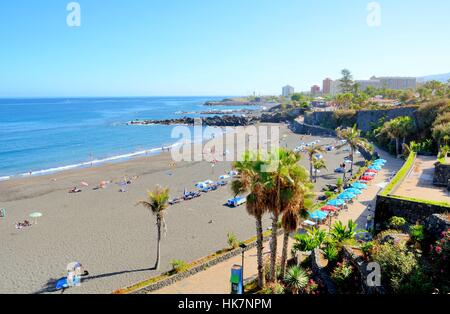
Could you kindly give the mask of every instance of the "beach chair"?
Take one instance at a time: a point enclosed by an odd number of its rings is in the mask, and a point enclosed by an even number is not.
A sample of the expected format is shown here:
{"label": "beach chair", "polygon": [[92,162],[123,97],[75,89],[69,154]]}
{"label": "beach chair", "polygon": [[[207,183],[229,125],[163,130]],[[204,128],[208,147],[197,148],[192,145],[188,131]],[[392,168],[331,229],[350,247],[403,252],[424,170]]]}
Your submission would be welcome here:
{"label": "beach chair", "polygon": [[302,224],[308,227],[316,226],[316,223],[310,220],[304,220]]}

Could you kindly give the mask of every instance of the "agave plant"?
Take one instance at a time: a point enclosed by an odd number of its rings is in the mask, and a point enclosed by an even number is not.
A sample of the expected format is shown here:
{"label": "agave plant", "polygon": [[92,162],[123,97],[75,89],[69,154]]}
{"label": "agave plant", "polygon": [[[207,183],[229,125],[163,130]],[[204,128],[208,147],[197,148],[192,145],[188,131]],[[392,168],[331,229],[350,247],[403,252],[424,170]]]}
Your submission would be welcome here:
{"label": "agave plant", "polygon": [[293,267],[289,268],[284,278],[284,282],[285,284],[290,290],[293,294],[298,294],[298,293],[306,288],[308,284],[309,278],[307,274],[304,270],[297,266],[291,266]]}
{"label": "agave plant", "polygon": [[353,220],[349,220],[347,224],[347,226],[343,225],[341,221],[337,221],[333,226],[330,232],[331,235],[334,240],[338,242],[341,242],[345,240],[352,239],[359,233],[363,232],[363,230],[357,230],[357,225]]}
{"label": "agave plant", "polygon": [[326,237],[326,233],[322,230],[314,228],[309,228],[306,234],[296,234],[294,237],[295,242],[293,245],[292,250],[294,253],[298,251],[310,251],[318,247],[322,244]]}

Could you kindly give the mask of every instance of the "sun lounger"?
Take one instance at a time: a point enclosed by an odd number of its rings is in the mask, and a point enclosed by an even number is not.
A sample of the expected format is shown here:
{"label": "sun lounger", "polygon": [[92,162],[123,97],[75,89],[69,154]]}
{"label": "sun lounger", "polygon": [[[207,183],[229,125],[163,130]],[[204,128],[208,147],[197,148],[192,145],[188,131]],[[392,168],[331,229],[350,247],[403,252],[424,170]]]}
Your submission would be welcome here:
{"label": "sun lounger", "polygon": [[227,202],[228,206],[232,207],[236,207],[241,205],[245,203],[246,203],[246,197],[235,197],[237,198],[229,199]]}
{"label": "sun lounger", "polygon": [[306,220],[302,222],[304,223],[303,224],[307,226],[315,226],[316,224],[316,223],[310,220]]}

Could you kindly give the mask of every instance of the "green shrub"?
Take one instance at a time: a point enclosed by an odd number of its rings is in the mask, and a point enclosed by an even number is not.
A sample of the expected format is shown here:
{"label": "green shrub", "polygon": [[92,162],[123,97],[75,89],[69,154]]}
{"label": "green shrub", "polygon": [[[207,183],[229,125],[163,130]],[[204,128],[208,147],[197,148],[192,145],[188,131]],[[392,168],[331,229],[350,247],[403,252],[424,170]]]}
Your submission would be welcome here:
{"label": "green shrub", "polygon": [[332,271],[331,276],[331,277],[333,281],[336,285],[338,289],[341,293],[348,293],[354,290],[353,279],[354,270],[353,266],[348,263],[345,259],[342,263],[338,263],[334,270]]}
{"label": "green shrub", "polygon": [[372,256],[373,260],[379,263],[382,273],[382,279],[385,285],[395,293],[399,293],[403,284],[409,281],[409,277],[413,272],[413,271],[418,265],[417,259],[413,253],[407,251],[404,244],[397,245],[386,242],[382,245],[377,245],[374,249]]}
{"label": "green shrub", "polygon": [[265,288],[262,289],[260,293],[263,294],[285,294],[285,288],[282,284],[278,283],[268,284]]}
{"label": "green shrub", "polygon": [[179,273],[187,271],[189,269],[189,265],[185,262],[183,260],[179,260],[175,259],[173,260],[171,260],[170,263],[172,267],[172,271],[170,272],[177,274],[175,273]]}
{"label": "green shrub", "polygon": [[318,247],[322,244],[326,237],[325,231],[315,228],[308,228],[307,233],[301,234],[297,234],[293,237],[295,241],[293,245],[292,250],[294,253],[298,251],[310,251]]}
{"label": "green shrub", "polygon": [[372,241],[368,241],[370,242],[365,242],[362,244],[361,245],[361,249],[366,256],[369,256],[371,254],[374,247],[374,242]]}
{"label": "green shrub", "polygon": [[406,224],[406,220],[402,217],[394,216],[390,218],[389,223],[389,227],[395,229],[400,229]]}
{"label": "green shrub", "polygon": [[416,242],[422,242],[424,239],[424,227],[421,225],[417,224],[415,225],[410,227],[410,235],[412,239]]}
{"label": "green shrub", "polygon": [[237,239],[237,238],[234,233],[229,233],[231,232],[227,233],[227,241],[228,247],[232,249],[237,249],[235,248],[239,247],[239,243]]}
{"label": "green shrub", "polygon": [[335,244],[329,244],[323,249],[325,257],[329,262],[333,263],[337,261],[339,257],[339,251]]}

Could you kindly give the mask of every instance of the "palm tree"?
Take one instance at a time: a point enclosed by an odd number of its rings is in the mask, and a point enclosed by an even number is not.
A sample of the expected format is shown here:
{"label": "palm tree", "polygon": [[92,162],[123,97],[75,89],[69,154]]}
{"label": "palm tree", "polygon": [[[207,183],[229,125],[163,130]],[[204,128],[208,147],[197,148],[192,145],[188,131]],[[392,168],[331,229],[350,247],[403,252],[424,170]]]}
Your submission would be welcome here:
{"label": "palm tree", "polygon": [[161,231],[162,227],[166,233],[165,213],[168,206],[169,192],[169,188],[162,188],[159,186],[157,186],[154,191],[149,191],[147,196],[147,200],[143,201],[139,201],[136,205],[142,205],[151,211],[154,216],[156,216],[157,234],[157,256],[155,266],[156,271],[159,267],[160,261],[160,253]]}
{"label": "palm tree", "polygon": [[284,278],[284,281],[287,287],[291,290],[293,294],[298,294],[299,292],[307,287],[309,279],[307,274],[304,270],[297,266],[292,266],[288,271]]}
{"label": "palm tree", "polygon": [[403,139],[404,144],[406,140],[406,136],[410,135],[415,129],[415,124],[412,118],[407,116],[401,116],[389,121],[385,123],[380,134],[387,134],[391,139],[395,139],[396,143],[396,152],[397,158],[400,154],[400,139]]}
{"label": "palm tree", "polygon": [[288,250],[289,239],[289,235],[293,232],[297,230],[300,218],[306,218],[308,213],[307,209],[312,205],[314,193],[312,193],[313,185],[308,182],[303,182],[307,177],[306,171],[302,166],[303,170],[303,173],[302,177],[295,179],[296,183],[294,187],[291,188],[291,196],[286,204],[283,204],[284,209],[281,223],[284,230],[283,245],[281,261],[281,277],[283,278],[285,274]]}
{"label": "palm tree", "polygon": [[267,185],[268,191],[268,207],[272,217],[271,239],[270,246],[271,255],[270,258],[270,267],[269,278],[270,282],[276,281],[276,268],[277,246],[277,238],[279,219],[280,215],[285,208],[286,204],[292,200],[295,190],[294,188],[297,182],[308,181],[308,177],[305,171],[298,164],[301,157],[299,154],[280,148],[270,155],[267,161],[267,165],[271,167],[270,180]]}
{"label": "palm tree", "polygon": [[306,148],[306,153],[309,159],[310,167],[310,171],[309,169],[310,175],[311,180],[313,177],[314,161],[315,155],[319,154],[324,153],[326,152],[324,148],[321,146],[317,144],[314,145]]}
{"label": "palm tree", "polygon": [[317,182],[317,176],[318,170],[323,169],[327,169],[325,161],[323,158],[319,159],[319,158],[314,157],[313,163],[314,173],[314,182]]}
{"label": "palm tree", "polygon": [[231,187],[234,194],[236,195],[248,193],[247,198],[246,207],[248,214],[254,217],[256,222],[257,250],[258,287],[262,289],[265,285],[265,280],[263,264],[263,235],[262,218],[264,213],[268,211],[267,200],[267,190],[266,185],[268,181],[268,173],[264,171],[263,166],[265,165],[259,153],[253,154],[255,153],[245,152],[241,161],[233,162],[233,168],[239,173],[239,177],[232,181]]}
{"label": "palm tree", "polygon": [[336,129],[337,135],[340,138],[346,140],[346,144],[344,144],[349,146],[351,150],[351,162],[350,171],[352,175],[353,173],[354,156],[355,154],[357,149],[361,147],[362,148],[367,148],[369,147],[369,143],[365,139],[361,137],[361,131],[357,129],[356,125],[355,125],[351,128],[347,128],[343,129],[341,128]]}

